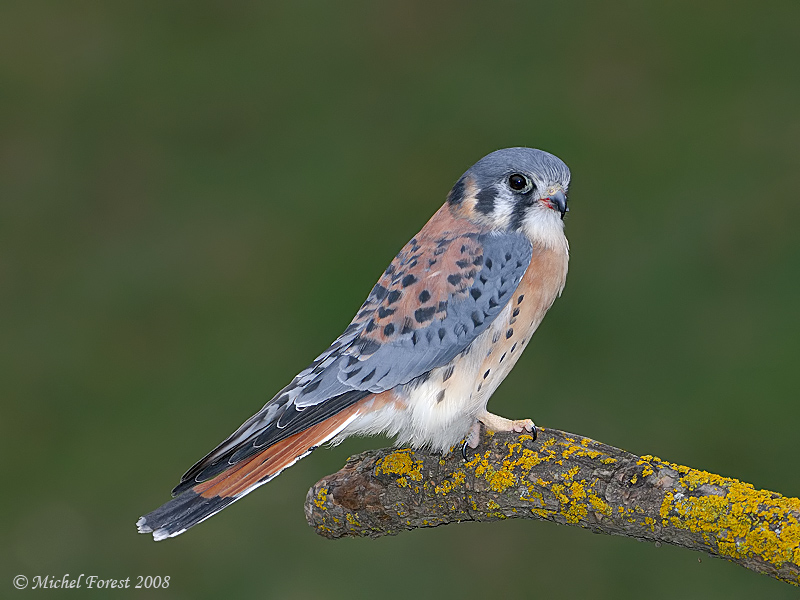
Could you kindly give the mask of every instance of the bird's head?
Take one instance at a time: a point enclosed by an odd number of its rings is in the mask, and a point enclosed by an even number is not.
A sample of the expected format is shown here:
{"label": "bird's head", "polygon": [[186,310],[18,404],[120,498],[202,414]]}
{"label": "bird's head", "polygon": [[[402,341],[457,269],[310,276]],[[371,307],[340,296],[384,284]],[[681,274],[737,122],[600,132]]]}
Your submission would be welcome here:
{"label": "bird's head", "polygon": [[522,147],[516,147],[496,151],[484,157],[467,170],[454,186],[448,196],[448,203],[454,212],[490,229],[509,232],[514,231],[524,232],[535,242],[540,238],[544,239],[563,231],[563,217],[568,210],[567,201],[570,172],[567,166],[558,158],[544,151]]}

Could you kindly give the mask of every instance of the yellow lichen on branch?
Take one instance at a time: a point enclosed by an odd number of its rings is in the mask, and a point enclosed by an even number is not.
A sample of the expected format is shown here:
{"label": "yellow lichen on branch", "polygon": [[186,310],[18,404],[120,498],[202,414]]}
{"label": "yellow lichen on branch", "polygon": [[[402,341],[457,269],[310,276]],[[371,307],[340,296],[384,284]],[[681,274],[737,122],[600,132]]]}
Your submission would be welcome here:
{"label": "yellow lichen on branch", "polygon": [[422,479],[421,469],[422,467],[422,461],[418,460],[414,460],[414,452],[408,448],[403,450],[396,450],[381,460],[376,467],[376,474],[382,473],[400,476],[397,480],[398,484],[403,487],[409,486],[408,479],[414,481],[418,481]]}
{"label": "yellow lichen on branch", "polygon": [[[745,558],[756,556],[767,562],[780,566],[789,561],[800,565],[800,499],[788,498],[770,491],[757,490],[750,484],[711,473],[663,461],[656,457],[643,455],[642,459],[657,468],[667,467],[681,474],[679,481],[686,492],[666,492],[660,511],[662,525],[688,530],[707,535],[715,541],[720,555],[733,558]],[[712,493],[700,495],[694,494],[705,487]]]}
{"label": "yellow lichen on branch", "polygon": [[653,456],[638,456],[584,437],[542,428],[536,441],[529,435],[504,434],[484,435],[480,447],[465,461],[457,451],[443,457],[407,449],[376,450],[351,458],[342,470],[321,480],[310,490],[306,505],[307,520],[323,537],[394,535],[402,530],[465,521],[482,521],[526,517],[579,526],[598,532],[678,545],[715,555],[797,586],[800,582],[800,501],[732,479],[670,463]]}

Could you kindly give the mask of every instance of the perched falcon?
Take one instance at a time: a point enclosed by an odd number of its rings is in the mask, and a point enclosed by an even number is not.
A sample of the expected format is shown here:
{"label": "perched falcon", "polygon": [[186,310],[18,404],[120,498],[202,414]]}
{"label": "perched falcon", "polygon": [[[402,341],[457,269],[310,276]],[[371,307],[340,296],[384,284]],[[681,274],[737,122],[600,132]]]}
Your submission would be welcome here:
{"label": "perched falcon", "polygon": [[218,512],[274,477],[325,442],[336,444],[350,435],[385,434],[396,437],[396,443],[446,453],[463,440],[473,448],[478,445],[481,422],[491,431],[536,431],[531,419],[513,421],[487,412],[487,401],[512,368],[544,316],[565,285],[568,265],[568,243],[563,231],[570,172],[561,159],[543,151],[521,147],[498,150],[481,159],[457,180],[443,205],[388,266],[351,323],[337,340],[260,410],[184,474],[172,493],[173,499],[138,520],[139,533],[152,533],[155,540],[176,536]]}

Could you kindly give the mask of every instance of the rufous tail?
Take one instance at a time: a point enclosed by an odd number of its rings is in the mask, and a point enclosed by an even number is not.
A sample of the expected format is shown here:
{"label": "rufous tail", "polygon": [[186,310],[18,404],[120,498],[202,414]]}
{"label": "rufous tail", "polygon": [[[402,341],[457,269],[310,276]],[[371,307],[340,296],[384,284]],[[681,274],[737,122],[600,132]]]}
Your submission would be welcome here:
{"label": "rufous tail", "polygon": [[317,424],[274,444],[259,453],[232,466],[212,479],[197,484],[138,520],[137,525],[139,533],[151,533],[156,541],[179,535],[195,525],[211,517],[258,487],[270,481],[284,470],[339,433],[358,413],[358,405],[354,405]]}

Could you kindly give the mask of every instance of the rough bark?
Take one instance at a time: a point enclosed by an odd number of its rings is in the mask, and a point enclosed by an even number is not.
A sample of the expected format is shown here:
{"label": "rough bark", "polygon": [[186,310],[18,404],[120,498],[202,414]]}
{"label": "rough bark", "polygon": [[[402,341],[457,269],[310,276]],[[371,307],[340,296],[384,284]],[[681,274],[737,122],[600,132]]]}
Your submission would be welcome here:
{"label": "rough bark", "polygon": [[536,441],[529,435],[483,433],[481,445],[464,460],[458,450],[445,457],[408,449],[383,449],[352,456],[341,470],[322,479],[308,491],[305,507],[308,522],[319,534],[329,538],[351,536],[380,537],[411,529],[467,521],[488,521],[511,518],[533,518],[574,525],[598,532],[681,546],[717,556],[794,585],[800,585],[800,501],[729,478],[663,461],[657,457],[636,455],[584,437],[541,427]]}

